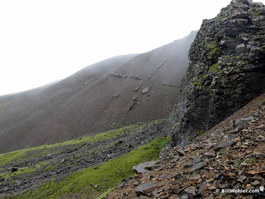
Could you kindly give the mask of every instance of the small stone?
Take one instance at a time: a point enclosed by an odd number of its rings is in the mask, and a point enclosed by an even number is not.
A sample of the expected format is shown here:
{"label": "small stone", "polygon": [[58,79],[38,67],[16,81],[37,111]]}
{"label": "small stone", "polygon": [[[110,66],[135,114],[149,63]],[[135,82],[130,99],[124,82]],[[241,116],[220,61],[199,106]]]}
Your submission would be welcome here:
{"label": "small stone", "polygon": [[204,162],[200,162],[196,164],[190,169],[190,173],[191,172],[201,169],[205,166],[206,166],[206,163]]}
{"label": "small stone", "polygon": [[152,192],[152,195],[157,198],[161,195],[160,192],[159,194],[157,190],[156,190]]}
{"label": "small stone", "polygon": [[215,151],[218,151],[222,149],[233,145],[235,142],[234,140],[230,140],[228,141],[224,141],[216,145],[214,148]]}
{"label": "small stone", "polygon": [[213,191],[213,190],[217,190],[217,187],[213,186],[208,187],[208,190]]}
{"label": "small stone", "polygon": [[186,195],[182,195],[179,199],[189,199],[190,198],[188,194],[184,194]]}
{"label": "small stone", "polygon": [[178,152],[180,156],[184,156],[185,154],[185,153],[182,149],[178,149],[177,152]]}
{"label": "small stone", "polygon": [[183,175],[179,173],[173,176],[174,179],[179,179],[183,177]]}
{"label": "small stone", "polygon": [[11,189],[7,186],[6,185],[3,189],[3,191],[9,191]]}
{"label": "small stone", "polygon": [[203,159],[208,158],[216,157],[215,156],[215,152],[205,152],[202,156]]}
{"label": "small stone", "polygon": [[182,165],[182,168],[189,168],[193,166],[193,163],[189,162],[185,163]]}
{"label": "small stone", "polygon": [[259,141],[265,141],[265,137],[261,135],[259,135],[256,140]]}
{"label": "small stone", "polygon": [[133,184],[133,186],[137,186],[141,183],[139,181],[135,181]]}
{"label": "small stone", "polygon": [[199,185],[198,193],[199,195],[203,193],[204,191],[205,193],[206,186],[205,182],[202,182],[200,186]]}
{"label": "small stone", "polygon": [[18,170],[18,168],[16,167],[11,167],[7,170],[13,172],[19,171]]}
{"label": "small stone", "polygon": [[189,187],[185,189],[184,188],[184,193],[188,194],[192,196],[195,196],[196,194],[196,187],[192,186]]}
{"label": "small stone", "polygon": [[242,43],[242,44],[237,45],[236,48],[236,52],[239,53],[244,53],[246,50],[246,45]]}
{"label": "small stone", "polygon": [[199,157],[197,157],[195,158],[191,161],[195,164],[199,162],[201,162],[201,158]]}
{"label": "small stone", "polygon": [[0,178],[0,183],[2,180],[3,182],[5,178],[1,177]]}
{"label": "small stone", "polygon": [[21,186],[22,183],[20,182],[22,181],[16,180],[15,182],[17,186]]}
{"label": "small stone", "polygon": [[238,174],[239,176],[243,174],[244,170],[244,169],[240,170],[239,170]]}
{"label": "small stone", "polygon": [[244,183],[247,178],[246,176],[241,176],[236,180],[239,182]]}
{"label": "small stone", "polygon": [[256,180],[251,184],[255,186],[260,184],[261,183],[257,180]]}
{"label": "small stone", "polygon": [[224,174],[219,174],[214,177],[215,180],[219,180],[223,175]]}
{"label": "small stone", "polygon": [[245,117],[234,120],[232,126],[233,124],[233,128],[237,128],[238,127],[243,126],[248,123],[252,121],[253,121],[254,117],[250,116],[251,117]]}
{"label": "small stone", "polygon": [[148,182],[148,183],[143,184],[137,187],[135,190],[137,194],[142,194],[147,195],[152,192],[157,188],[157,185],[156,184],[152,182]]}
{"label": "small stone", "polygon": [[158,161],[148,161],[146,162],[145,162],[133,167],[133,170],[137,171],[136,172],[141,174],[145,173],[149,171],[153,168],[154,168],[157,162]]}
{"label": "small stone", "polygon": [[172,188],[171,191],[173,194],[179,194],[182,190],[182,188],[181,190],[179,186]]}
{"label": "small stone", "polygon": [[146,87],[142,90],[142,94],[145,94],[149,92],[150,88],[151,87]]}

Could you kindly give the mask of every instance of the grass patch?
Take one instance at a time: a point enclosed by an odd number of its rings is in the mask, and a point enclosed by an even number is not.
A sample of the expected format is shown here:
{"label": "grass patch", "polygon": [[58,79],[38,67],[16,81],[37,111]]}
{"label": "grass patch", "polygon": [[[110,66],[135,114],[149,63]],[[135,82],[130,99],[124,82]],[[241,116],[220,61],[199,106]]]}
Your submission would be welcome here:
{"label": "grass patch", "polygon": [[168,135],[166,139],[166,140],[165,144],[169,144],[172,140],[172,135]]}
{"label": "grass patch", "polygon": [[96,198],[99,199],[103,199],[110,193],[115,190],[115,188],[111,188],[109,189],[98,197]]}
{"label": "grass patch", "polygon": [[14,172],[9,171],[7,172],[1,173],[0,176],[1,177],[5,178],[3,179],[8,179],[8,178],[23,174],[35,172],[36,171],[42,167],[48,164],[47,162],[42,162],[36,165],[34,166],[36,167],[27,167],[19,168],[18,171]]}
{"label": "grass patch", "polygon": [[107,140],[112,139],[118,136],[127,132],[136,130],[141,126],[137,124],[136,125],[132,125],[128,126],[115,130],[105,132],[97,134],[93,136],[88,136],[77,139],[67,141],[55,144],[47,145],[25,149],[18,150],[2,154],[0,154],[0,166],[8,163],[13,161],[14,160],[19,160],[28,159],[29,157],[26,153],[26,152],[35,151],[33,152],[37,151],[35,155],[39,155],[41,153],[46,152],[42,150],[45,150],[56,147],[68,145],[82,144],[85,143],[93,143]]}
{"label": "grass patch", "polygon": [[24,199],[43,199],[41,198],[50,199],[55,199],[61,197],[67,196],[68,194],[77,193],[85,195],[89,198],[95,198],[101,194],[116,186],[120,182],[125,179],[131,176],[135,175],[135,173],[132,169],[132,167],[140,163],[150,160],[154,160],[158,158],[159,153],[164,146],[166,141],[166,138],[159,138],[128,153],[124,155],[106,162],[99,165],[80,170],[71,174],[64,180],[60,182],[52,181],[47,183],[37,190],[33,191],[28,191],[22,194],[16,195],[11,198]]}

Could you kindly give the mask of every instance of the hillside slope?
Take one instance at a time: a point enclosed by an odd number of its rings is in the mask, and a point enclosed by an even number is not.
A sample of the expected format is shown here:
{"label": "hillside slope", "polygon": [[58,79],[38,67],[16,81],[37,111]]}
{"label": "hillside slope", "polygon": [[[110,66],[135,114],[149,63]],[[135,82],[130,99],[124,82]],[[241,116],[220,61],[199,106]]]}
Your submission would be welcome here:
{"label": "hillside slope", "polygon": [[188,52],[191,43],[194,39],[196,32],[192,32],[189,36],[166,45],[144,54],[123,56],[118,57],[95,64],[86,68],[64,80],[50,86],[14,95],[0,97],[0,152],[5,152],[21,148],[24,148],[57,142],[72,139],[84,135],[90,135],[107,130],[143,121],[167,118],[176,100],[176,91],[181,79],[184,75],[188,65]]}
{"label": "hillside slope", "polygon": [[[252,101],[225,120],[214,127],[185,146],[177,146],[170,150],[165,149],[160,160],[160,167],[145,174],[138,175],[129,180],[122,183],[116,188],[116,190],[108,195],[107,199],[133,199],[137,198],[141,199],[154,198],[166,199],[187,198],[227,198],[244,199],[265,198],[264,186],[265,180],[265,160],[264,156],[265,144],[265,93]],[[245,190],[245,193],[228,193],[232,189],[236,191]]]}
{"label": "hillside slope", "polygon": [[[52,199],[61,197],[66,198],[75,195],[81,198],[85,195],[93,198],[97,195],[102,193],[113,187],[123,180],[133,175],[132,166],[138,164],[143,161],[151,160],[158,157],[160,150],[164,145],[166,132],[160,132],[164,125],[165,121],[154,121],[125,127],[116,130],[100,133],[93,136],[85,136],[81,138],[51,145],[47,145],[13,151],[8,153],[0,154],[0,198],[23,198],[28,199],[39,198]],[[85,173],[88,177],[82,178]],[[49,189],[45,188],[49,185]],[[96,177],[90,177],[96,175]]]}

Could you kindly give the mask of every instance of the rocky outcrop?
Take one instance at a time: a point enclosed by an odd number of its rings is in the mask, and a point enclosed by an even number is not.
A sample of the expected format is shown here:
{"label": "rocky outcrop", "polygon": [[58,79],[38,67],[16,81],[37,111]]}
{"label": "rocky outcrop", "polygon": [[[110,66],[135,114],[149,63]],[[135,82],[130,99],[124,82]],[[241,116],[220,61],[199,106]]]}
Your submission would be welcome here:
{"label": "rocky outcrop", "polygon": [[264,92],[265,86],[265,8],[263,4],[245,0],[233,0],[227,7],[222,9],[219,15],[212,19],[204,20],[202,25],[191,47],[189,55],[190,59],[190,63],[187,74],[182,83],[182,89],[170,119],[173,129],[173,144],[185,144],[190,140],[216,124],[257,96]]}

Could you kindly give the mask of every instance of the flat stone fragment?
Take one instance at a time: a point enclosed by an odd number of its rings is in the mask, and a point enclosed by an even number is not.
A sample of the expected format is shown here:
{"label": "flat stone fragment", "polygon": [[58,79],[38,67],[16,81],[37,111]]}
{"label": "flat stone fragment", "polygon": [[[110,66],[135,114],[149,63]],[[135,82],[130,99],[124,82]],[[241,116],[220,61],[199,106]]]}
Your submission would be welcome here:
{"label": "flat stone fragment", "polygon": [[184,192],[190,195],[195,196],[196,194],[196,187],[192,186],[189,187],[184,190]]}
{"label": "flat stone fragment", "polygon": [[151,168],[155,167],[155,166],[157,162],[155,161],[149,161],[145,162],[133,167],[133,171],[134,170],[138,173],[142,174],[147,172],[150,171]]}
{"label": "flat stone fragment", "polygon": [[224,141],[216,145],[214,148],[215,151],[218,151],[222,149],[233,145],[235,142],[234,140],[230,140],[228,141]]}
{"label": "flat stone fragment", "polygon": [[152,192],[157,188],[157,185],[156,184],[152,182],[148,182],[148,183],[143,184],[139,186],[135,189],[136,193],[141,194],[147,195]]}
{"label": "flat stone fragment", "polygon": [[191,172],[201,169],[205,166],[206,166],[206,163],[204,162],[200,162],[196,164],[190,169],[190,173]]}

